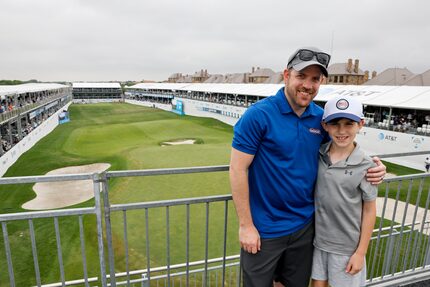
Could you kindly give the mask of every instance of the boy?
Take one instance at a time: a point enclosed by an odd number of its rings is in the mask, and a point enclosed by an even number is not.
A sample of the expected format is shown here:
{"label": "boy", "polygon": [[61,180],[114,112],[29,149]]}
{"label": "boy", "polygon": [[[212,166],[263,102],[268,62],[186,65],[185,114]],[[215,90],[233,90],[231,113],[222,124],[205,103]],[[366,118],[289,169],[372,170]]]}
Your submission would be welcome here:
{"label": "boy", "polygon": [[370,157],[366,156],[354,140],[356,135],[364,124],[362,103],[351,97],[342,96],[330,99],[325,106],[322,124],[323,128],[330,134],[331,141],[321,146],[319,153],[319,161],[318,176],[315,191],[315,227],[314,250],[312,272],[312,287],[321,287],[330,285],[334,287],[356,287],[365,286],[366,275],[365,262],[365,257],[376,219],[376,206],[377,188],[366,181],[365,175],[368,168],[375,165]]}

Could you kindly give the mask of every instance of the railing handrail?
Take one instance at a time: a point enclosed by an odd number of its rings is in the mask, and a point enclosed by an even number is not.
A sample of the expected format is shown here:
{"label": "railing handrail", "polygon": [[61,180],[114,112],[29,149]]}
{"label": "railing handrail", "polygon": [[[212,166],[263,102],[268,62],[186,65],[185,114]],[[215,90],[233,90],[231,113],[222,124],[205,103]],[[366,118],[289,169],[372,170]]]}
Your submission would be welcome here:
{"label": "railing handrail", "polygon": [[136,170],[118,171],[109,171],[105,172],[107,178],[127,177],[136,176],[148,176],[163,175],[180,174],[197,173],[208,172],[225,171],[229,171],[229,165],[219,165],[215,166],[207,166],[187,167],[171,168],[149,169]]}
{"label": "railing handrail", "polygon": [[89,180],[93,179],[99,175],[99,173],[80,173],[76,174],[53,175],[22,176],[16,177],[0,177],[0,185],[13,184],[33,183],[42,182],[49,182],[70,181],[85,180]]}
{"label": "railing handrail", "polygon": [[[191,267],[207,264],[210,264],[219,262],[236,260],[240,258],[239,254],[235,255],[232,255],[224,257],[213,258],[206,260],[208,261],[203,260],[193,261],[188,263],[188,266]],[[150,269],[151,272],[160,272],[165,271],[169,269],[179,269],[187,267],[187,263],[178,263],[180,264],[175,264],[168,266],[163,266],[155,267]],[[123,277],[129,275],[135,275],[144,274],[148,273],[148,269],[147,268],[143,269],[136,270],[130,271],[127,275],[127,272],[120,272],[115,274],[115,277]],[[110,278],[110,275],[108,274],[108,278]]]}
{"label": "railing handrail", "polygon": [[[94,176],[103,176],[109,179],[110,178],[130,177],[139,176],[144,176],[167,175],[177,174],[200,173],[204,172],[229,171],[229,165],[217,165],[215,166],[206,166],[188,167],[170,168],[148,169],[135,170],[113,171],[107,171],[99,173],[83,173],[59,175],[44,175],[30,176],[8,177],[0,177],[0,184],[16,184],[38,182],[62,181],[73,180],[78,180],[93,179]],[[413,179],[425,177],[429,177],[430,174],[425,172],[417,174],[398,176],[383,179],[386,182]],[[405,156],[423,154],[429,154],[430,151],[419,151],[421,152],[406,153],[402,154]],[[388,154],[384,157],[390,157],[395,154]]]}
{"label": "railing handrail", "polygon": [[71,209],[51,210],[32,211],[28,212],[12,213],[4,214],[0,214],[0,222],[31,219],[40,218],[62,217],[63,216],[77,215],[94,214],[96,211],[94,207],[89,207],[85,208],[75,208]]}

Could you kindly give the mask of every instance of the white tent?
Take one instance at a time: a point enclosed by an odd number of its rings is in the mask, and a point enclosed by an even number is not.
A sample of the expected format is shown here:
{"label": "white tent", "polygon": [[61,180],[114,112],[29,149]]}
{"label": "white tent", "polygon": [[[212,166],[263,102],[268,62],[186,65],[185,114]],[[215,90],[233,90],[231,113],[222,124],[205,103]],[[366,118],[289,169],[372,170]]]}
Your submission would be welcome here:
{"label": "white tent", "polygon": [[72,83],[73,88],[115,88],[120,89],[121,87],[119,83],[103,82],[76,82]]}
{"label": "white tent", "polygon": [[53,83],[27,83],[29,84],[13,85],[3,85],[5,86],[0,85],[0,98],[3,99],[8,95],[21,94],[31,92],[37,92],[51,90],[65,88],[69,86]]}
{"label": "white tent", "polygon": [[320,89],[319,93],[315,99],[317,101],[322,101],[324,102],[335,96],[342,95],[347,95],[357,97],[364,105],[407,109],[430,110],[430,86],[356,86],[344,85],[340,86],[334,85],[323,85]]}
{"label": "white tent", "polygon": [[[426,110],[430,110],[430,86],[379,86],[373,85],[369,86],[359,85],[321,85],[320,90],[314,101],[324,102],[333,97],[339,95],[348,95],[356,97],[365,105],[395,108]],[[135,85],[128,88],[149,90],[153,89],[170,91],[179,90],[213,93],[220,93],[236,95],[268,96],[274,95],[284,84],[236,84],[214,83],[210,84],[202,83],[183,83],[179,84],[173,83],[145,83]]]}

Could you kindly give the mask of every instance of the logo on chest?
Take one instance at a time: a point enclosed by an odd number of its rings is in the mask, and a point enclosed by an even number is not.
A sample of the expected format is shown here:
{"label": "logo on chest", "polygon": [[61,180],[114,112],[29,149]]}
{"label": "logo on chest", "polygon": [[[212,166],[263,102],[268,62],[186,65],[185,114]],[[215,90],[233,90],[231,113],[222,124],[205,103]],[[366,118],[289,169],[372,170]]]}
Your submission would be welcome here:
{"label": "logo on chest", "polygon": [[353,172],[352,170],[345,170],[344,173],[345,175],[349,175],[352,176]]}
{"label": "logo on chest", "polygon": [[321,130],[319,129],[313,128],[309,128],[309,132],[311,132],[313,134],[320,135],[321,134]]}

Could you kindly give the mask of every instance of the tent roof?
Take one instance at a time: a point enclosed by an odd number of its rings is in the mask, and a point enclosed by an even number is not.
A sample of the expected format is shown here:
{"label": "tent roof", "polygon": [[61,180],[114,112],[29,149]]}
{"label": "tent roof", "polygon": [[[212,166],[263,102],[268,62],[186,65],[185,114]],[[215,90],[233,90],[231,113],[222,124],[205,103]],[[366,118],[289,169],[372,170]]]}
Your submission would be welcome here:
{"label": "tent roof", "polygon": [[159,89],[191,91],[195,91],[217,93],[232,94],[245,95],[266,96],[274,94],[284,85],[282,84],[245,84],[223,83],[197,83],[193,84],[187,83],[182,84],[166,83],[160,83],[153,85],[147,84],[139,84],[129,87],[135,89]]}
{"label": "tent roof", "polygon": [[119,83],[103,82],[76,82],[72,84],[73,86],[73,88],[121,88],[120,84]]}
{"label": "tent roof", "polygon": [[31,92],[36,92],[50,90],[64,88],[69,86],[60,84],[52,83],[26,83],[28,84],[12,85],[0,85],[0,95],[3,99],[6,95],[21,94]]}
{"label": "tent roof", "polygon": [[322,85],[318,94],[315,98],[316,101],[321,101],[325,102],[332,97],[340,95],[347,95],[356,97],[365,105],[387,107],[424,110],[430,110],[430,86],[366,86],[360,85],[356,86],[350,85],[339,86],[335,85]]}
{"label": "tent roof", "polygon": [[126,89],[141,89],[146,90],[150,89],[159,90],[176,90],[182,88],[182,87],[190,85],[190,83],[140,83],[135,85],[126,87]]}
{"label": "tent roof", "polygon": [[[315,97],[315,101],[320,101],[324,102],[333,97],[339,95],[348,95],[356,97],[365,105],[376,106],[399,108],[425,110],[430,110],[430,86],[385,86],[372,85],[368,86],[362,85],[321,85],[318,95]],[[253,84],[201,83],[192,84],[188,83],[181,84],[165,83],[145,83],[135,85],[129,88],[142,89],[177,90],[194,91],[217,93],[245,95],[264,96],[274,95],[278,90],[284,86],[283,84]]]}

